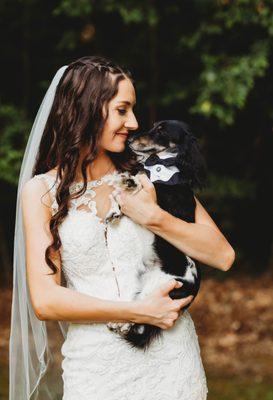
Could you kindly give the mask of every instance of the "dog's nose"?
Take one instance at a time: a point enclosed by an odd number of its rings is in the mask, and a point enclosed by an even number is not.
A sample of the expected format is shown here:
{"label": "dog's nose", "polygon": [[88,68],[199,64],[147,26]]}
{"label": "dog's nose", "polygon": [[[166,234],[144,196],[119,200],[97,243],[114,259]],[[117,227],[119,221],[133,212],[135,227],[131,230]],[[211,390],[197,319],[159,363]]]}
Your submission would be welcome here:
{"label": "dog's nose", "polygon": [[136,139],[136,135],[130,135],[127,140],[128,142],[128,144],[130,144]]}

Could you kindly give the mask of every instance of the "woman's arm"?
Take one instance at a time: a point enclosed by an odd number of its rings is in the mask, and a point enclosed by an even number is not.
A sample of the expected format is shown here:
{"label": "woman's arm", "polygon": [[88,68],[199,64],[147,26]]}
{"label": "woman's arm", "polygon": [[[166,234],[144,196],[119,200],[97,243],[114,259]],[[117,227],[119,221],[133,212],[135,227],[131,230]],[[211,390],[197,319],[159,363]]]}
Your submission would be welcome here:
{"label": "woman's arm", "polygon": [[195,196],[196,202],[195,223],[189,223],[173,216],[159,207],[155,207],[153,216],[146,225],[147,228],[172,244],[187,255],[207,265],[226,271],[232,266],[235,258],[235,252],[229,243],[220,231],[212,219]]}
{"label": "woman's arm", "polygon": [[227,272],[233,263],[235,258],[235,253],[232,247],[220,231],[201,203],[196,198],[196,206],[195,223],[189,223],[173,216],[169,213],[160,208],[156,202],[156,192],[154,186],[146,175],[141,175],[140,179],[144,189],[133,195],[122,191],[120,196],[115,197],[121,206],[121,211],[138,223],[144,226],[170,243],[189,256],[203,263]]}
{"label": "woman's arm", "polygon": [[47,190],[43,182],[37,179],[32,179],[25,184],[22,193],[22,206],[25,236],[26,254],[27,279],[30,291],[31,300],[36,316],[41,320],[57,320],[79,322],[126,322],[130,321],[134,322],[138,322],[139,311],[136,306],[136,303],[127,301],[110,301],[101,299],[80,293],[65,287],[60,286],[60,258],[58,253],[54,261],[58,268],[57,274],[53,275],[46,275],[52,272],[45,260],[45,250],[52,241],[52,236],[49,229],[49,222],[51,215],[50,203],[51,201],[48,194],[41,198]]}

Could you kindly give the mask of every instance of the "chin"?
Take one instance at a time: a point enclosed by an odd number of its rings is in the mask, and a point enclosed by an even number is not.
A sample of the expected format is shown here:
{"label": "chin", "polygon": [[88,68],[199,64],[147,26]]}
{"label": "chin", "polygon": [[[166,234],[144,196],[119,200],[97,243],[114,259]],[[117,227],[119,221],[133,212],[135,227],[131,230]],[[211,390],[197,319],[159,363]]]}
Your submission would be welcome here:
{"label": "chin", "polygon": [[122,144],[116,145],[112,147],[107,149],[107,150],[111,152],[118,153],[124,151],[125,147],[125,142]]}

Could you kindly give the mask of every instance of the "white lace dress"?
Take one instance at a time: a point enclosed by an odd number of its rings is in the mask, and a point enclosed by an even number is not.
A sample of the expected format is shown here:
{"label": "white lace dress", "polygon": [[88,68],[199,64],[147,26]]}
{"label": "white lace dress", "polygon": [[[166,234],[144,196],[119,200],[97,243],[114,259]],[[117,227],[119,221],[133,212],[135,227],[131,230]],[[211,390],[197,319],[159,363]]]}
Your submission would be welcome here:
{"label": "white lace dress", "polygon": [[[64,390],[63,400],[205,400],[207,396],[206,379],[201,359],[197,335],[189,312],[185,311],[172,328],[163,331],[162,337],[151,345],[147,352],[137,349],[133,349],[117,334],[109,330],[105,323],[69,324],[67,337],[62,346],[62,354],[64,358],[62,362]],[[125,216],[116,224],[107,226],[107,242],[105,234],[106,225],[104,217],[113,206],[110,195],[115,188],[116,171],[96,181],[89,182],[85,193],[76,199],[72,199],[67,216],[58,228],[62,244],[61,250],[63,271],[69,288],[93,296],[109,300],[124,301],[130,300],[137,287],[139,272],[145,270],[143,261],[149,252],[154,238],[154,234]],[[54,196],[56,187],[54,177],[48,174],[38,174],[35,178],[45,179],[53,197],[52,212],[57,212],[57,204]],[[71,194],[83,187],[81,183],[73,183],[70,188]]]}

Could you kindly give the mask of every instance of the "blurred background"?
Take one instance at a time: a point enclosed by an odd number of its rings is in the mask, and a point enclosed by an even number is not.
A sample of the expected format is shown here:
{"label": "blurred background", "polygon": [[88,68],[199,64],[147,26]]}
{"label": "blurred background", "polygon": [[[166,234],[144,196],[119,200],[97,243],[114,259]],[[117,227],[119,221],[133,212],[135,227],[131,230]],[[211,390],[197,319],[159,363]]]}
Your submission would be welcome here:
{"label": "blurred background", "polygon": [[12,260],[17,181],[24,149],[35,116],[48,86],[58,68],[86,55],[101,54],[127,66],[134,76],[137,92],[137,104],[136,113],[141,129],[145,129],[158,119],[181,119],[189,123],[198,139],[207,162],[209,174],[206,189],[196,194],[236,251],[236,261],[229,271],[224,272],[202,265],[203,281],[200,294],[191,310],[196,327],[209,386],[209,400],[273,400],[273,306],[272,207],[272,178],[273,138],[272,133],[273,99],[273,0],[184,0],[178,1],[142,0],[46,0],[1,0],[0,5],[1,90],[0,95],[0,214],[0,319],[0,400],[8,399],[8,349],[12,278]]}

